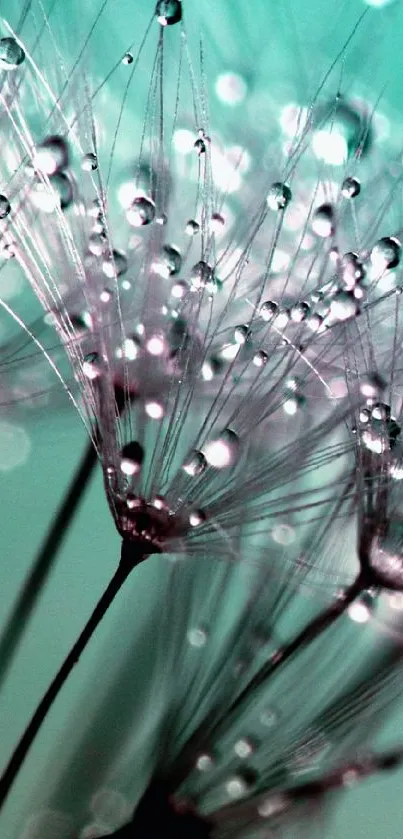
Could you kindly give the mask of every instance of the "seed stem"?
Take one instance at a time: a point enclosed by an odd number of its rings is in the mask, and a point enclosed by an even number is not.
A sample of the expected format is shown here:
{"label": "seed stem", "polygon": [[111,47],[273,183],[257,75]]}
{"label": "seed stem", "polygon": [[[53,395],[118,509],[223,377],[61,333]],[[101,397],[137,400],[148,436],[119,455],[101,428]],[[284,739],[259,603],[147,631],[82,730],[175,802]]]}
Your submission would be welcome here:
{"label": "seed stem", "polygon": [[47,715],[63,686],[102,619],[105,615],[120,589],[132,570],[147,557],[143,549],[143,544],[140,548],[134,542],[130,544],[130,549],[123,541],[121,562],[97,604],[87,623],[65,659],[61,667],[46,691],[35,711],[12,756],[0,780],[0,808],[2,807],[30,749]]}

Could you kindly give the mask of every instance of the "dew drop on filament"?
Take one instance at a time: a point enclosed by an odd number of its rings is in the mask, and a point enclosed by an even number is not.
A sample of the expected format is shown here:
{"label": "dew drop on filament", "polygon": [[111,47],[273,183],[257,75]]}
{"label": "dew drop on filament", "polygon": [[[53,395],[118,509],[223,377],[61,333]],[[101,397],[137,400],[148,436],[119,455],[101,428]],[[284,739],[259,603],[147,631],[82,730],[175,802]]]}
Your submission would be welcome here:
{"label": "dew drop on filament", "polygon": [[180,22],[182,18],[182,5],[180,0],[159,0],[156,5],[155,14],[161,26],[170,26]]}
{"label": "dew drop on filament", "polygon": [[13,37],[6,37],[1,39],[0,40],[0,69],[8,71],[15,69],[25,61],[25,53],[23,49]]}
{"label": "dew drop on filament", "polygon": [[150,224],[155,219],[155,204],[151,199],[144,196],[138,196],[133,202],[126,213],[127,220],[129,224],[135,227],[141,227]]}
{"label": "dew drop on filament", "polygon": [[225,429],[225,431],[216,439],[206,443],[203,449],[203,453],[208,464],[217,469],[227,468],[233,466],[236,462],[239,456],[240,444],[239,438],[233,430],[229,429]]}

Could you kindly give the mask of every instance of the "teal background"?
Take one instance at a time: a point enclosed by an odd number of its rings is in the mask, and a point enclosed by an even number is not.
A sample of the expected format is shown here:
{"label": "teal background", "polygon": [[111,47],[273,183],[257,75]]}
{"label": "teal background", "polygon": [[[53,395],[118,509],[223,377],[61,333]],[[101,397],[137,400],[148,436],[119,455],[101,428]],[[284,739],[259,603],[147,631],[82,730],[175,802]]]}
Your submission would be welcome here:
{"label": "teal background", "polygon": [[[271,124],[281,106],[291,101],[307,105],[365,6],[358,0],[339,2],[287,0],[232,0],[184,0],[190,44],[197,51],[197,35],[202,29],[212,125],[218,125],[222,136],[245,144],[253,157],[268,134],[270,154],[275,154]],[[127,655],[136,666],[128,669],[121,691],[111,699],[109,726],[120,707],[131,709],[139,730],[123,748],[123,762],[129,766],[133,750],[142,771],[124,783],[128,799],[135,799],[152,764],[155,733],[153,722],[161,712],[160,698],[154,694],[145,718],[140,718],[141,698],[147,691],[150,667],[160,634],[140,654],[134,639],[148,630],[150,615],[158,622],[168,571],[161,559],[140,570],[117,601],[51,713],[27,761],[5,813],[2,834],[6,839],[22,838],[21,813],[35,811],[37,800],[44,803],[56,777],[63,777],[67,787],[78,769],[66,759],[94,716],[97,703]],[[0,417],[25,429],[32,447],[25,463],[0,473],[1,547],[1,584],[0,617],[4,622],[26,572],[86,445],[85,433],[73,409],[59,393],[42,359],[34,362],[35,373],[51,392],[48,398],[25,403],[20,400],[21,375],[29,363],[21,356],[12,370],[0,367],[0,386],[3,394]],[[103,494],[101,476],[97,474],[64,544],[56,566],[44,590],[0,698],[0,739],[2,756],[10,752],[33,707],[76,636],[115,568],[119,545]],[[328,84],[334,95],[339,79],[344,90],[364,98],[379,110],[388,119],[391,133],[377,153],[392,157],[401,143],[403,88],[403,4],[398,0],[383,9],[372,9],[359,29],[344,62],[338,65]],[[347,792],[331,814],[325,832],[330,839],[401,838],[403,815],[403,771],[387,779],[368,782],[358,789]],[[88,48],[88,72],[96,81],[147,25],[153,3],[110,0]],[[73,60],[77,33],[87,31],[101,4],[97,1],[65,0],[53,13],[52,24],[68,62]],[[230,109],[217,101],[211,82],[220,71],[242,72],[250,86],[251,112],[256,114],[256,123],[237,108]],[[118,73],[111,79],[104,102],[104,124],[108,126],[123,92]],[[23,283],[12,301],[29,321],[37,307]],[[397,711],[382,737],[385,743],[403,742],[403,715]],[[86,764],[82,789],[92,795],[98,755]],[[0,1],[0,13],[15,23],[22,9],[22,2]],[[161,664],[160,685],[172,690],[167,663]],[[2,317],[0,338],[5,340],[17,331]],[[145,96],[149,77],[145,68],[138,93],[140,102]],[[134,124],[142,117],[140,111],[129,115]],[[121,153],[130,159],[130,143]],[[168,63],[167,75],[175,73]]]}

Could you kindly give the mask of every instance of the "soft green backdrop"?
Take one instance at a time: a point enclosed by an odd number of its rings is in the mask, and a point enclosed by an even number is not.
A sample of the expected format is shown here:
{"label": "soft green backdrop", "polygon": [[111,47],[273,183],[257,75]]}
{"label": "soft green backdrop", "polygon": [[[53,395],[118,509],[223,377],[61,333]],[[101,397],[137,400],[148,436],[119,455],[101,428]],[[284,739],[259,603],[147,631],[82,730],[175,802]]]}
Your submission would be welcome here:
{"label": "soft green backdrop", "polygon": [[[238,142],[237,129],[252,156],[259,136],[259,147],[279,107],[291,101],[307,105],[365,6],[360,0],[335,1],[314,0],[183,0],[192,44],[197,45],[196,36],[202,26],[212,121],[223,134]],[[2,756],[9,753],[32,708],[93,607],[115,566],[119,544],[106,505],[98,473],[60,553],[58,563],[45,589],[0,698],[0,739]],[[12,423],[11,442],[0,425],[1,596],[0,617],[4,620],[86,444],[85,434],[72,408],[63,400],[50,400],[2,407],[0,418]],[[141,628],[156,601],[155,589],[162,591],[164,573],[156,561],[150,570],[140,569],[138,579],[128,584],[54,708],[25,766],[6,813],[1,835],[8,839],[21,836],[17,814],[23,811],[40,777],[42,794],[53,772],[55,747],[62,768],[70,743],[81,730],[129,643],[124,633],[125,620],[130,621],[130,638],[134,638],[136,625]],[[345,60],[332,77],[333,93],[340,77],[343,88],[367,97],[373,105],[382,92],[378,109],[388,119],[391,133],[383,148],[386,156],[402,134],[403,72],[403,4],[398,0],[383,9],[373,9],[359,30]],[[345,795],[326,829],[330,839],[401,839],[403,816],[403,771],[385,780],[369,782]],[[154,5],[146,0],[110,0],[94,38],[87,62],[97,79],[145,26]],[[249,83],[253,104],[246,121],[242,110],[227,108],[215,98],[212,81],[223,71],[241,72]],[[55,28],[65,42],[62,49],[69,50],[69,30],[86,29],[100,6],[99,0],[64,0],[55,16]],[[0,291],[28,313],[36,309],[27,290],[17,282],[12,289],[1,274]],[[0,385],[8,402],[10,382],[24,392],[24,360],[11,372],[0,367]],[[16,426],[24,428],[31,448],[23,463],[9,469],[13,444],[17,449],[16,460],[24,454]],[[384,736],[385,742],[403,741],[403,713],[397,713]],[[23,6],[23,0],[0,0],[0,13],[15,23]],[[125,691],[141,694],[140,682],[147,669],[147,651],[131,681],[126,678]],[[51,377],[42,362],[37,363],[38,387],[51,387]],[[122,95],[116,77],[110,83],[111,97]],[[71,712],[82,704],[76,730]],[[3,318],[0,337],[7,337],[9,328]],[[108,657],[108,666],[99,666],[101,654]],[[147,765],[147,750],[144,746],[143,764]],[[93,768],[90,764],[84,769],[89,777]],[[116,707],[124,701],[116,695]],[[144,73],[144,87],[150,79]]]}

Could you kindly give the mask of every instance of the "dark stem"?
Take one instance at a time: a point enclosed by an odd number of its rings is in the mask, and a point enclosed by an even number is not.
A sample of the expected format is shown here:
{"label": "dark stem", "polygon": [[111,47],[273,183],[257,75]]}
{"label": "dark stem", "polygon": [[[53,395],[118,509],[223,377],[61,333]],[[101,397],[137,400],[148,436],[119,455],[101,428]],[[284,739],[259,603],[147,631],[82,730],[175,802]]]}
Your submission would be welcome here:
{"label": "dark stem", "polygon": [[0,686],[2,685],[29,620],[46,581],[55,563],[60,548],[78,506],[82,500],[97,462],[97,455],[94,447],[91,442],[87,447],[74,477],[43,543],[34,561],[7,622],[0,641]]}
{"label": "dark stem", "polygon": [[135,567],[146,558],[142,544],[140,549],[135,543],[131,543],[129,551],[127,544],[123,542],[121,561],[115,573],[97,604],[91,616],[38,705],[9,762],[0,780],[0,808],[2,807],[40,728],[60,691],[73,669],[102,619],[105,615],[124,582]]}

